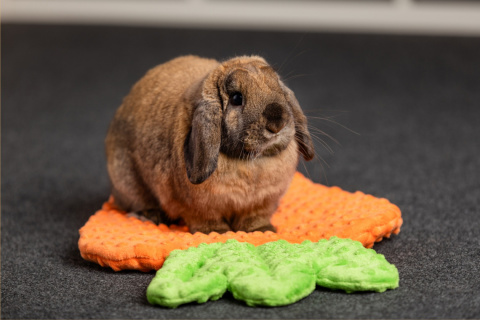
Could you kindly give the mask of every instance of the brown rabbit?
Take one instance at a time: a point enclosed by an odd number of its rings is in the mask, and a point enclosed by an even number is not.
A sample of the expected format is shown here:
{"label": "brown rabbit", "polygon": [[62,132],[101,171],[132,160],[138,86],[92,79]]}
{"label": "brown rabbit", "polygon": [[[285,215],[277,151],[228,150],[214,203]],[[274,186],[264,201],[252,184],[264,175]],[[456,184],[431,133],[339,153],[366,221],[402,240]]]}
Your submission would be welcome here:
{"label": "brown rabbit", "polygon": [[171,220],[182,219],[191,232],[262,231],[275,231],[269,220],[279,204],[279,200],[286,191],[296,170],[300,153],[307,161],[314,157],[313,145],[307,126],[307,121],[292,91],[283,84],[276,73],[263,58],[256,56],[245,56],[233,58],[222,63],[194,56],[183,56],[153,68],[134,86],[117,111],[109,129],[106,139],[107,165],[113,188],[112,192],[115,203],[121,210],[147,213],[151,218],[165,216]]}

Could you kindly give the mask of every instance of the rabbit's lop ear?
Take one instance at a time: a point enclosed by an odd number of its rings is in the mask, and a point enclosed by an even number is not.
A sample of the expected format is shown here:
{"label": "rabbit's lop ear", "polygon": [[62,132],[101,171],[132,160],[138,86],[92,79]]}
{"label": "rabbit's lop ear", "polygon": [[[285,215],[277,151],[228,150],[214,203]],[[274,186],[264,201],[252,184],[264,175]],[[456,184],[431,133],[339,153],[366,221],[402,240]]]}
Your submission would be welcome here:
{"label": "rabbit's lop ear", "polygon": [[202,97],[197,103],[192,122],[191,130],[185,141],[184,149],[184,153],[187,175],[190,181],[194,184],[199,184],[203,182],[216,170],[220,147],[221,139],[222,107],[221,101],[219,101],[218,88],[214,87],[210,88],[216,92],[209,92],[208,86],[203,88],[202,93]]}
{"label": "rabbit's lop ear", "polygon": [[287,101],[291,107],[293,113],[295,124],[295,137],[297,142],[299,146],[299,150],[303,156],[306,161],[312,160],[315,154],[314,149],[313,143],[307,126],[307,119],[302,110],[292,90],[291,90],[281,82],[280,83],[282,88],[285,94]]}

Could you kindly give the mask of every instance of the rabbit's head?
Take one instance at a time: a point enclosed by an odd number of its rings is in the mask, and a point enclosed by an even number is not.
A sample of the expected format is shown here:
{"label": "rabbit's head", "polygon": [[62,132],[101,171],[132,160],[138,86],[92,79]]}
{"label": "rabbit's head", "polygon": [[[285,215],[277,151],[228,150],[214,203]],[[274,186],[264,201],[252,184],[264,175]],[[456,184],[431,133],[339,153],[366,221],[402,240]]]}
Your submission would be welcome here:
{"label": "rabbit's head", "polygon": [[253,161],[258,157],[275,157],[285,150],[293,139],[297,142],[298,150],[303,156],[305,160],[311,160],[314,156],[313,144],[307,126],[307,121],[292,91],[284,85],[275,71],[263,58],[254,56],[234,58],[223,63],[209,74],[203,82],[200,96],[193,117],[191,130],[185,142],[184,152],[188,178],[192,183],[197,184],[206,180],[215,170],[217,166],[218,155],[220,151],[229,157]]}

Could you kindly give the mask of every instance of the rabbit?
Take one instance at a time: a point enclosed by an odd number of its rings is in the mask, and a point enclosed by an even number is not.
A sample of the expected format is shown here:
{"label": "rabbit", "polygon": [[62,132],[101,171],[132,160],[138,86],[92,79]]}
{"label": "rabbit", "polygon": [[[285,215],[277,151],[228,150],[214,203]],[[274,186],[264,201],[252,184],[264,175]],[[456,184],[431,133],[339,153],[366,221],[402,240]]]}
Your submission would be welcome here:
{"label": "rabbit", "polygon": [[314,157],[314,147],[307,126],[307,120],[293,92],[286,87],[272,67],[260,56],[240,56],[222,62],[190,55],[179,57],[153,68],[135,84],[115,114],[105,140],[108,172],[111,181],[114,203],[118,208],[127,212],[139,212],[148,217],[160,217],[158,223],[164,223],[164,219],[171,221],[183,221],[191,233],[200,232],[205,233],[234,231],[276,231],[270,220],[292,179],[301,155],[308,161]]}

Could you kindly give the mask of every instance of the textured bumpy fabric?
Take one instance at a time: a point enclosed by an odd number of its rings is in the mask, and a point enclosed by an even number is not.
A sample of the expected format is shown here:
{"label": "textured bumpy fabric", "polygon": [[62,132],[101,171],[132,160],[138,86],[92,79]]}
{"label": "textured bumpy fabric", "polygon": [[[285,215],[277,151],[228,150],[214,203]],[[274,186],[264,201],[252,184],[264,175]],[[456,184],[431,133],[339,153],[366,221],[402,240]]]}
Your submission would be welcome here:
{"label": "textured bumpy fabric", "polygon": [[228,232],[224,234],[213,233],[207,234],[200,233],[190,234],[187,227],[158,225],[129,216],[114,207],[111,201],[104,204],[103,208],[90,218],[80,230],[79,248],[83,258],[111,268],[115,270],[132,269],[146,271],[159,269],[170,252],[175,249],[184,249],[204,243],[226,242],[229,238],[258,245],[282,239],[292,243],[300,243],[305,240],[316,241],[334,236],[360,241],[364,246],[370,248],[374,243],[399,232],[402,224],[401,212],[398,207],[388,201],[358,192],[352,193],[344,191],[337,187],[328,187],[314,183],[297,172],[287,192],[281,200],[279,208],[272,217],[272,224],[277,228],[277,232]]}
{"label": "textured bumpy fabric", "polygon": [[291,244],[284,240],[267,243],[257,247],[248,243],[242,243],[232,239],[225,243],[201,244],[197,248],[193,247],[186,250],[176,250],[172,252],[147,288],[147,298],[150,303],[173,308],[185,303],[194,302],[202,303],[211,300],[218,300],[228,289],[236,299],[244,301],[250,306],[279,306],[293,303],[309,295],[317,285],[333,289],[341,289],[347,292],[362,291],[375,291],[380,292],[398,287],[399,277],[396,267],[386,261],[383,255],[377,253],[372,249],[365,249],[360,242],[333,237],[329,240],[324,240],[314,243],[308,240],[298,244]]}

